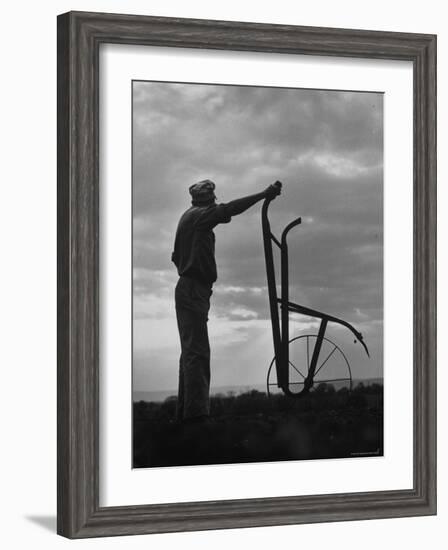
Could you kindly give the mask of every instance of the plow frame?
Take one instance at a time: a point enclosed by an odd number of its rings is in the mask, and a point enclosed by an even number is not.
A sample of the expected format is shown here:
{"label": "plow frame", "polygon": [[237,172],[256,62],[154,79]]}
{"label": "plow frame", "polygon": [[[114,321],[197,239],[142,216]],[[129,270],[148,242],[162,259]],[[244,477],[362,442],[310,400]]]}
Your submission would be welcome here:
{"label": "plow frame", "polygon": [[[287,225],[282,232],[280,240],[272,233],[268,213],[269,206],[273,199],[265,198],[262,208],[262,229],[268,292],[274,350],[274,359],[277,377],[277,385],[287,396],[296,397],[308,392],[313,386],[315,373],[328,324],[330,322],[342,325],[352,332],[356,340],[362,344],[369,357],[369,352],[362,335],[348,322],[328,314],[289,301],[289,262],[287,236],[291,229],[301,224],[301,217],[296,218]],[[306,316],[320,319],[320,323],[316,341],[313,350],[307,375],[304,382],[303,390],[299,393],[292,392],[290,387],[289,366],[290,362],[289,357],[289,312],[297,313]],[[280,298],[277,291],[273,246],[274,243],[280,250]]]}

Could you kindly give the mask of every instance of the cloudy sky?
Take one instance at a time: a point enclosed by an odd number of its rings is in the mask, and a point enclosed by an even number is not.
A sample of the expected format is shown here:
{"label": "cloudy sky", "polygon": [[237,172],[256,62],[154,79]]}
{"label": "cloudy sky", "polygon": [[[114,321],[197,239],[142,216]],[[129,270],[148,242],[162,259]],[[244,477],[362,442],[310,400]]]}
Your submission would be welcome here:
{"label": "cloudy sky", "polygon": [[[260,191],[276,180],[283,181],[283,193],[271,205],[271,224],[277,235],[289,221],[300,215],[303,224],[290,232],[290,300],[345,319],[363,333],[372,355],[368,361],[348,330],[330,326],[326,334],[342,347],[350,360],[355,378],[382,377],[383,317],[383,96],[373,93],[147,82],[133,82],[133,206],[134,354],[133,365],[134,391],[153,391],[171,390],[177,387],[179,343],[175,318],[174,295],[177,273],[170,260],[176,226],[180,216],[190,205],[188,186],[206,177],[216,182],[218,203]],[[214,288],[209,325],[212,354],[212,386],[263,384],[273,353],[262,242],[259,203],[227,224],[215,228],[218,280]],[[291,336],[316,331],[316,323],[302,317],[291,316]]]}

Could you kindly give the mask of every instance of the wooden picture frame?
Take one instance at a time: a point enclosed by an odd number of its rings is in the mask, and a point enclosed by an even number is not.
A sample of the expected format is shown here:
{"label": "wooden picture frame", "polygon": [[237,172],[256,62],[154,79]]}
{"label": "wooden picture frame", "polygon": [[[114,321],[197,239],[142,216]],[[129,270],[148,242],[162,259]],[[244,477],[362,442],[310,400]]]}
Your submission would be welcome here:
{"label": "wooden picture frame", "polygon": [[[58,509],[57,532],[66,537],[75,538],[262,526],[427,515],[436,514],[436,37],[432,35],[337,29],[95,13],[71,12],[58,16]],[[180,47],[352,57],[370,59],[406,60],[413,62],[414,135],[413,244],[414,310],[413,323],[414,349],[413,488],[405,490],[162,504],[104,507],[99,506],[99,300],[99,47],[103,43]]]}

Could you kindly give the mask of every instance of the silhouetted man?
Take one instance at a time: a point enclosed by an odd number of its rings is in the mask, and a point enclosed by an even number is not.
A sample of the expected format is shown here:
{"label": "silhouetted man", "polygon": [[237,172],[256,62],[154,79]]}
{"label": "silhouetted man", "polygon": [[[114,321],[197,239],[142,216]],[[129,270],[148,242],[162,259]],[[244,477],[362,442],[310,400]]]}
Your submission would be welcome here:
{"label": "silhouetted man", "polygon": [[211,180],[204,180],[189,187],[193,205],[181,217],[177,228],[172,259],[177,268],[179,278],[175,291],[176,314],[181,345],[181,354],[180,358],[177,418],[181,420],[193,421],[206,419],[209,415],[210,357],[210,352],[207,325],[213,283],[218,279],[215,257],[215,237],[213,228],[219,224],[230,222],[232,217],[241,214],[256,203],[268,197],[274,198],[281,193],[281,183],[277,182],[259,193],[234,200],[228,203],[216,204],[215,185]]}

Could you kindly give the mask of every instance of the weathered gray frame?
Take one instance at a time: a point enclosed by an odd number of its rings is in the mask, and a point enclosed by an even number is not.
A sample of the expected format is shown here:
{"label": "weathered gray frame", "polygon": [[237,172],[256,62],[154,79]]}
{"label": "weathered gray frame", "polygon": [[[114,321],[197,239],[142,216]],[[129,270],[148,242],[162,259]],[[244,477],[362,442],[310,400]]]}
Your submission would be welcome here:
{"label": "weathered gray frame", "polygon": [[[57,532],[69,538],[200,530],[436,514],[436,36],[430,35],[397,33],[124,15],[71,12],[58,16],[58,509]],[[99,398],[98,372],[99,282],[99,190],[98,121],[99,47],[101,43],[113,43],[337,56],[407,60],[413,62],[414,74],[414,410],[414,483],[412,489],[362,493],[301,496],[222,501],[110,507],[99,507]]]}

